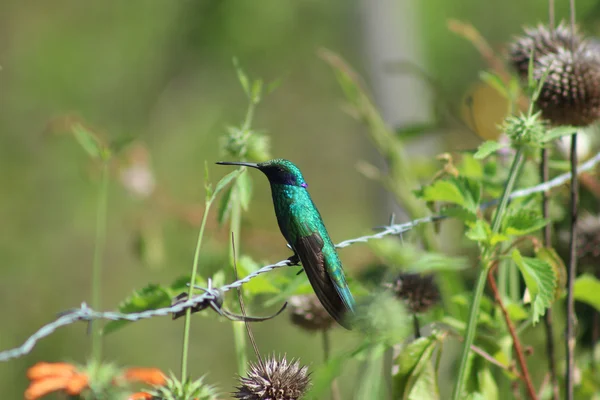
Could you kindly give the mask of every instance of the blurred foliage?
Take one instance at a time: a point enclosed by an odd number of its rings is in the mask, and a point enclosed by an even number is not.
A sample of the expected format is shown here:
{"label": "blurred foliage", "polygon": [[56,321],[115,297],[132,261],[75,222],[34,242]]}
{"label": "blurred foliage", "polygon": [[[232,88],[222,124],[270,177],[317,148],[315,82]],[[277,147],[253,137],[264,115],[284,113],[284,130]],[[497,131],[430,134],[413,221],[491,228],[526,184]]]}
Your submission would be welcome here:
{"label": "blurred foliage", "polygon": [[[441,321],[463,336],[472,296],[463,289],[471,286],[472,269],[457,277],[482,250],[525,237],[548,223],[536,212],[537,196],[512,202],[497,233],[490,225],[485,202],[501,195],[513,149],[499,139],[497,126],[516,99],[470,42],[448,32],[448,19],[469,20],[494,51],[524,24],[535,24],[546,14],[545,3],[428,0],[410,3],[420,11],[420,39],[436,103],[449,117],[398,127],[388,127],[367,87],[351,67],[360,57],[357,3],[304,0],[296,3],[267,0],[261,4],[207,0],[192,2],[110,2],[83,4],[70,0],[32,5],[10,0],[0,3],[0,81],[3,95],[0,99],[0,216],[6,233],[0,239],[0,300],[3,307],[0,349],[14,347],[57,312],[89,299],[89,279],[94,232],[95,188],[101,175],[97,162],[111,152],[108,239],[103,276],[103,308],[136,311],[164,306],[185,285],[193,254],[193,242],[203,214],[203,168],[224,157],[261,160],[269,156],[287,158],[300,165],[334,241],[355,236],[380,222],[382,202],[371,180],[382,185],[413,219],[438,211],[463,223],[450,239],[427,226],[404,238],[378,242],[371,248],[356,246],[339,253],[350,276],[366,265],[375,265],[377,283],[366,289],[359,280],[351,281],[352,291],[365,297],[360,316],[366,338],[332,332],[335,355],[323,364],[317,338],[302,334],[282,317],[253,328],[263,352],[285,353],[315,366],[313,394],[325,393],[332,379],[339,376],[345,394],[357,387],[358,397],[386,391],[380,368],[388,343],[402,342],[409,334],[407,310],[379,287],[388,274],[381,272],[380,261],[390,270],[438,272],[448,314],[436,309],[421,317],[423,322]],[[229,235],[233,198],[243,210],[238,267],[242,276],[290,254],[276,227],[266,179],[251,179],[246,171],[225,191],[209,222],[200,262],[200,285],[212,276],[217,286],[225,282]],[[520,291],[506,299],[509,314],[536,349],[531,364],[544,362],[542,328],[531,325],[562,293],[564,267],[551,249],[527,248],[509,252],[529,293],[531,305],[522,300]],[[395,370],[392,386],[406,398],[439,398],[439,393],[424,391],[438,379],[445,394],[456,371],[445,360],[453,360],[451,337],[434,329],[421,339],[403,344],[405,352],[394,358]],[[182,325],[157,319],[133,324],[106,338],[106,358],[118,364],[156,365],[166,371],[178,369]],[[211,315],[194,317],[190,357],[190,374],[197,377],[210,371],[210,382],[232,388],[236,361],[230,324]],[[0,366],[0,389],[6,398],[20,398],[26,383],[24,370],[39,360],[82,360],[89,342],[83,325],[62,329],[25,357]],[[254,304],[269,308],[295,293],[311,292],[305,278],[292,268],[257,278],[243,288]],[[501,367],[513,360],[511,340],[495,303],[483,297],[476,341]],[[481,398],[497,398],[515,377],[508,368],[495,370],[479,356],[470,355],[468,391]],[[405,146],[437,130],[450,130],[445,140],[450,151],[473,149],[482,138],[499,142],[485,142],[478,150],[440,156],[437,162],[412,154]],[[576,283],[577,299],[597,308],[597,279],[584,274]],[[578,1],[578,13],[583,25],[593,30],[600,10],[592,0]],[[581,393],[589,393],[598,385],[591,358],[583,367]],[[525,164],[519,186],[537,183],[536,158]],[[232,127],[232,121],[249,121],[244,104],[260,99],[261,106],[252,117],[252,136],[246,123]],[[561,220],[563,193],[552,197],[552,221]],[[366,141],[370,141],[389,168],[378,165]],[[356,121],[338,110],[341,93],[349,104],[345,109]],[[249,74],[243,76],[231,61],[234,56]],[[567,4],[558,4],[557,15],[565,17]],[[248,75],[264,78],[253,85]],[[346,367],[349,358],[361,365]],[[542,372],[532,371],[537,382]]]}

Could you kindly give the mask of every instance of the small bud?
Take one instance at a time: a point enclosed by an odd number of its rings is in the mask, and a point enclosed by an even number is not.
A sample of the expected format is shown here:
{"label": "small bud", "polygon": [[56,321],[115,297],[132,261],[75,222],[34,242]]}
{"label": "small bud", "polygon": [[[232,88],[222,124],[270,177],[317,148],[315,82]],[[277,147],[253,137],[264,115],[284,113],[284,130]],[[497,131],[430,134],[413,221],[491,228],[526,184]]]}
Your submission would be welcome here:
{"label": "small bud", "polygon": [[235,393],[233,394],[236,399],[249,400],[296,400],[301,399],[306,392],[310,384],[310,379],[308,371],[308,367],[300,365],[299,361],[295,360],[288,362],[284,356],[278,359],[273,356],[264,360],[263,363],[250,363],[250,369],[246,377],[240,377],[240,385]]}
{"label": "small bud", "polygon": [[307,331],[322,331],[330,329],[334,323],[334,319],[329,314],[323,307],[314,293],[309,295],[304,295],[292,296],[288,302],[291,312],[290,316],[292,323]]}

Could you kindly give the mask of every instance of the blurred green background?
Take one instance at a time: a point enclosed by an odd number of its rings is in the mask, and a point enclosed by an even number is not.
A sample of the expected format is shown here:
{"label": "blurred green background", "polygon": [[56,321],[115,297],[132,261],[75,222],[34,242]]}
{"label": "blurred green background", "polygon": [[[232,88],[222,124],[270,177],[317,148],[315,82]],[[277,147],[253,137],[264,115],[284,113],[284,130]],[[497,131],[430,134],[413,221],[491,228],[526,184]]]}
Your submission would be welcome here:
{"label": "blurred green background", "polygon": [[[167,284],[179,276],[189,273],[203,200],[204,162],[208,162],[213,182],[228,171],[212,164],[220,158],[218,139],[227,126],[242,120],[247,104],[231,62],[235,55],[249,75],[269,80],[281,79],[281,85],[258,106],[254,127],[271,135],[273,156],[292,159],[302,169],[334,241],[356,237],[385,222],[384,193],[358,173],[355,166],[359,159],[376,159],[359,124],[341,110],[342,95],[330,69],[316,54],[322,46],[339,53],[360,71],[365,71],[364,33],[374,27],[364,24],[361,14],[371,2],[299,0],[225,1],[29,1],[5,0],[0,3],[0,297],[0,350],[20,345],[26,337],[60,312],[90,300],[90,273],[93,253],[98,170],[63,129],[67,121],[82,119],[112,142],[133,136],[137,140],[122,157],[122,169],[114,169],[109,192],[108,240],[103,275],[103,309],[113,309],[133,290],[152,282]],[[497,48],[525,25],[546,20],[546,2],[455,0],[406,0],[403,4],[416,9],[418,41],[424,59],[417,61],[441,83],[450,103],[459,107],[468,87],[477,80],[477,71],[485,67],[472,45],[447,31],[446,21],[451,17],[472,23]],[[161,317],[131,325],[105,339],[105,357],[121,365],[153,366],[178,372],[183,322]],[[208,380],[227,392],[233,389],[236,370],[230,322],[197,316],[192,320],[191,375],[209,374]],[[39,360],[85,362],[89,341],[84,323],[60,329],[26,356],[0,365],[0,392],[5,399],[21,398],[26,383],[25,370]],[[270,263],[290,256],[273,215],[266,178],[255,176],[255,198],[244,220],[241,244],[244,253]],[[283,317],[254,327],[262,353],[286,353],[309,364],[321,362],[320,338],[299,332]],[[136,163],[152,169],[160,204],[134,195],[121,183],[123,168]],[[227,255],[228,229],[218,227],[212,216],[201,266],[216,265]],[[433,137],[448,149],[474,147],[479,139],[457,129]],[[356,245],[340,253],[351,275],[372,259],[366,246]],[[599,1],[578,1],[579,20],[594,33]],[[156,252],[139,253],[140,238]],[[348,333],[335,331],[336,345],[347,340]],[[568,2],[557,2],[557,15],[564,16]],[[364,78],[368,81],[376,74],[387,74],[383,65]],[[402,33],[403,15],[398,14],[398,30]],[[343,375],[349,382],[355,372],[348,370]]]}

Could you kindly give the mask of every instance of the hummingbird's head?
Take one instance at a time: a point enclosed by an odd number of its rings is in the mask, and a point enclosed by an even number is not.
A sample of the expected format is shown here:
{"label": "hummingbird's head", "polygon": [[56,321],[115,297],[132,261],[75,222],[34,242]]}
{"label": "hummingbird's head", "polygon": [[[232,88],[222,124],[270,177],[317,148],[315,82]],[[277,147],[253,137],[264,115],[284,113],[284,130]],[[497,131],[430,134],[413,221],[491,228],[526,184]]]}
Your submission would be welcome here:
{"label": "hummingbird's head", "polygon": [[242,165],[258,169],[264,173],[272,184],[278,184],[296,186],[305,188],[308,186],[305,181],[300,170],[296,165],[289,161],[284,159],[275,159],[259,163],[233,162],[217,162],[217,164],[226,165]]}

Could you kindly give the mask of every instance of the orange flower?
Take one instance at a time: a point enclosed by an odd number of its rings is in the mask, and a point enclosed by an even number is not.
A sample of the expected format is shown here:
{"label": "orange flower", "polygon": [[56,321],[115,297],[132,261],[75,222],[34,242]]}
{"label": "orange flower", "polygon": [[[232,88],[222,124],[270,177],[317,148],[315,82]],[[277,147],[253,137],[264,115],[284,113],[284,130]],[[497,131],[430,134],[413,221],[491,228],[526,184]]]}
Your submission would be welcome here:
{"label": "orange flower", "polygon": [[142,382],[150,385],[159,386],[163,386],[166,382],[166,377],[160,369],[156,368],[130,368],[124,371],[123,378],[130,382]]}
{"label": "orange flower", "polygon": [[74,365],[66,363],[53,363],[39,362],[27,370],[27,377],[32,381],[24,394],[25,400],[34,400],[39,399],[50,393],[63,390],[70,395],[79,395],[88,385],[88,377],[84,374],[80,373]]}
{"label": "orange flower", "polygon": [[151,400],[153,396],[150,394],[146,392],[136,392],[129,396],[127,400]]}

